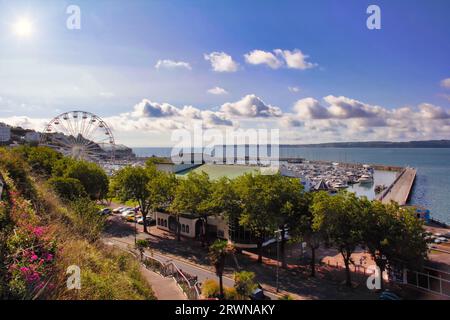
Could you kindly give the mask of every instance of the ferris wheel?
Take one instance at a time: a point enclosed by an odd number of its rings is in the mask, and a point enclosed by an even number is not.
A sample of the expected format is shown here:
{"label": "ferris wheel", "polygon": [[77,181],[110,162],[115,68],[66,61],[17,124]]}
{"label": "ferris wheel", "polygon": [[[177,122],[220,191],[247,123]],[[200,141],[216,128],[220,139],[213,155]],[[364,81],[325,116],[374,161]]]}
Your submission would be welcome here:
{"label": "ferris wheel", "polygon": [[96,162],[105,161],[114,161],[115,141],[112,132],[107,123],[97,116],[89,112],[83,111],[69,111],[61,114],[52,119],[46,126],[41,137],[41,145],[52,147],[66,156],[79,160],[83,160]]}

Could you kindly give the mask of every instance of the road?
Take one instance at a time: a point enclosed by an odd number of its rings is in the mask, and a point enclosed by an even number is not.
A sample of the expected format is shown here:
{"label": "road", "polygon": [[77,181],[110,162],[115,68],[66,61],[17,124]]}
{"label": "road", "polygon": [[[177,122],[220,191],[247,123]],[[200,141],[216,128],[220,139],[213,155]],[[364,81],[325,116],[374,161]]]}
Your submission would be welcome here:
{"label": "road", "polygon": [[[172,256],[168,256],[156,251],[147,251],[146,254],[150,255],[164,263],[171,262],[175,263],[177,267],[186,273],[198,277],[198,281],[201,282],[205,281],[207,279],[212,279],[217,280],[217,277],[214,272],[211,271],[193,263],[188,262],[182,259],[178,259]],[[107,245],[113,245],[122,249],[128,250],[134,247],[134,236],[132,235],[122,237],[104,237],[103,240]],[[223,279],[224,286],[230,287],[234,287],[234,281],[231,277],[224,276]],[[264,292],[270,299],[276,300],[280,297],[266,290]],[[137,237],[139,239],[145,239],[146,235],[140,232]]]}

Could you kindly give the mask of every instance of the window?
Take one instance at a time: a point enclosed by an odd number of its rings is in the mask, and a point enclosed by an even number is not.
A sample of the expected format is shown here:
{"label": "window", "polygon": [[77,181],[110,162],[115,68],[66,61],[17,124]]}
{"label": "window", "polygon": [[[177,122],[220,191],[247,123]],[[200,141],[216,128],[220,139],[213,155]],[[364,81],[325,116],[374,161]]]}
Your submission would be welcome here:
{"label": "window", "polygon": [[164,219],[164,227],[167,227],[167,221],[168,220]]}
{"label": "window", "polygon": [[190,226],[186,225],[186,233],[189,233],[189,227]]}
{"label": "window", "polygon": [[161,225],[161,220],[159,217],[157,220],[157,224],[160,225]]}
{"label": "window", "polygon": [[182,233],[186,232],[186,227],[183,223],[182,226],[181,230],[182,229],[181,231],[184,232]]}

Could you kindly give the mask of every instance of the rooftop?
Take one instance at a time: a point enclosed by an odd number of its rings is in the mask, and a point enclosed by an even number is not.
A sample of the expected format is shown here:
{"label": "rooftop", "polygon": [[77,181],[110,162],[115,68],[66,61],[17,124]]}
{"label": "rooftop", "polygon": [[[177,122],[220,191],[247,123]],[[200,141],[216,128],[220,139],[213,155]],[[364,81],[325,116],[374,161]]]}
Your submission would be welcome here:
{"label": "rooftop", "polygon": [[256,167],[241,165],[225,165],[207,164],[203,164],[203,165],[183,171],[177,174],[177,177],[183,177],[187,176],[189,172],[195,172],[199,173],[204,172],[209,175],[210,179],[214,180],[219,179],[223,177],[227,177],[233,179],[246,173],[255,173],[260,171],[260,167]]}

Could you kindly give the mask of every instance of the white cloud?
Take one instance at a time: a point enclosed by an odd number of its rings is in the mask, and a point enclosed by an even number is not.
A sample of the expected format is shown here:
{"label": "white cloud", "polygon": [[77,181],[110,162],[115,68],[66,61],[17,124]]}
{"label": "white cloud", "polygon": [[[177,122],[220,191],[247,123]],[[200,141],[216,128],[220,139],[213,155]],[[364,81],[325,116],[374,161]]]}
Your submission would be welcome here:
{"label": "white cloud", "polygon": [[311,97],[298,100],[293,107],[294,113],[290,114],[286,113],[280,121],[280,125],[298,129],[298,137],[302,136],[310,142],[315,140],[320,142],[327,141],[352,141],[375,140],[396,140],[400,141],[409,140],[444,139],[450,135],[450,109],[426,103],[413,107],[409,106],[391,109],[369,104],[343,96],[329,96],[323,97],[324,104]]}
{"label": "white cloud", "polygon": [[229,93],[224,89],[220,87],[217,87],[216,85],[216,87],[209,89],[207,92],[214,95],[224,95]]}
{"label": "white cloud", "polygon": [[319,101],[313,98],[305,98],[297,101],[294,106],[294,110],[299,118],[303,120],[310,119],[324,119],[329,118],[329,113],[327,109],[321,105]]}
{"label": "white cloud", "polygon": [[300,90],[300,88],[296,86],[290,86],[289,85],[288,90],[293,93],[298,93]]}
{"label": "white cloud", "polygon": [[440,82],[441,86],[445,88],[450,89],[450,78],[445,78],[447,79],[444,79]]}
{"label": "white cloud", "polygon": [[254,50],[244,55],[245,59],[247,63],[255,65],[264,64],[268,65],[269,67],[273,69],[277,69],[282,66],[282,63],[273,53],[260,50]]}
{"label": "white cloud", "polygon": [[158,60],[155,66],[156,69],[162,69],[160,68],[169,69],[183,69],[192,70],[192,68],[189,63],[182,61],[177,61],[166,59],[164,60]]}
{"label": "white cloud", "polygon": [[156,118],[163,117],[167,117],[179,115],[179,109],[167,103],[161,103],[153,102],[147,99],[143,99],[140,103],[136,104],[132,113],[132,116],[137,117],[151,117]]}
{"label": "white cloud", "polygon": [[0,123],[5,123],[9,125],[14,126],[21,127],[27,129],[31,129],[39,131],[42,131],[50,120],[51,119],[36,118],[32,118],[25,116],[11,116],[13,117],[1,118],[0,119]]}
{"label": "white cloud", "polygon": [[230,116],[245,117],[279,117],[282,115],[282,111],[277,107],[272,106],[267,104],[254,94],[250,94],[252,95],[247,95],[240,100],[236,102],[231,103],[229,102],[222,105],[220,110]]}
{"label": "white cloud", "polygon": [[205,128],[225,126],[232,126],[236,124],[224,113],[219,111],[203,110],[190,106],[177,107],[168,103],[164,103],[154,102],[144,98],[142,101],[135,105],[131,112],[121,114],[117,116],[111,117],[104,119],[115,129],[121,131],[152,131],[165,132],[176,129],[191,129],[195,121],[200,121]]}
{"label": "white cloud", "polygon": [[213,52],[208,54],[204,54],[204,56],[205,60],[210,61],[213,70],[217,72],[236,72],[238,69],[238,65],[232,58],[232,57],[224,52]]}
{"label": "white cloud", "polygon": [[306,61],[309,56],[302,53],[302,51],[298,49],[294,49],[293,51],[287,50],[276,49],[275,51],[274,49],[275,54],[283,58],[288,68],[297,69],[303,70],[315,67],[317,66],[317,64]]}
{"label": "white cloud", "polygon": [[435,106],[431,104],[426,103],[422,103],[424,104],[419,105],[420,112],[423,117],[423,118],[430,119],[449,119],[450,117],[450,113],[446,110],[443,108],[439,106]]}

